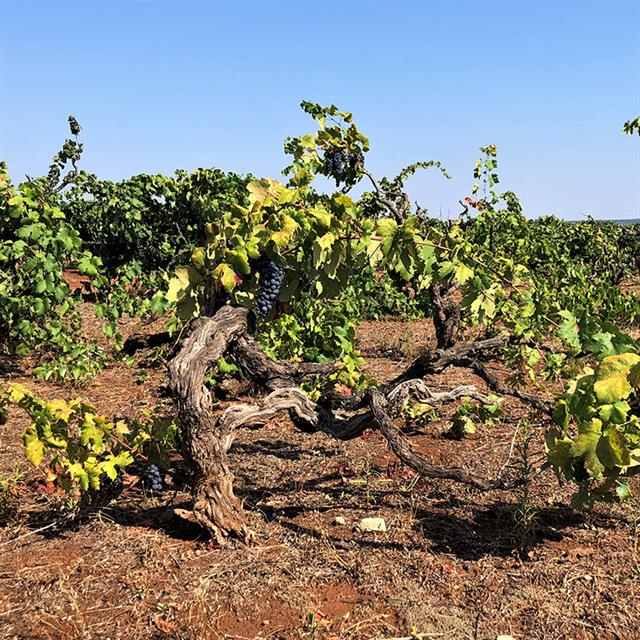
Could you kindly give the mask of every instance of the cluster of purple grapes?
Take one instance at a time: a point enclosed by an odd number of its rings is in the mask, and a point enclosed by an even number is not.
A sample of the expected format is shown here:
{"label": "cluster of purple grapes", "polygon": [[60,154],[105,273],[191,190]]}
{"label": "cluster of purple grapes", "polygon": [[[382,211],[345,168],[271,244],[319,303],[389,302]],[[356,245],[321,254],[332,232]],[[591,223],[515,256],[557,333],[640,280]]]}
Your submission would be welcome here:
{"label": "cluster of purple grapes", "polygon": [[145,478],[145,484],[150,488],[155,491],[162,490],[163,486],[163,481],[158,467],[154,464],[150,464],[146,469]]}
{"label": "cluster of purple grapes", "polygon": [[338,149],[339,150],[328,151],[325,153],[324,160],[324,167],[325,173],[338,179],[342,179],[346,172],[348,157],[344,150]]}
{"label": "cluster of purple grapes", "polygon": [[347,173],[349,168],[353,169],[358,166],[362,165],[364,158],[362,152],[358,150],[354,152],[347,153],[341,149],[332,150],[326,151],[324,157],[324,172],[328,175],[333,176],[339,183],[347,178]]}
{"label": "cluster of purple grapes", "polygon": [[257,314],[263,317],[267,316],[275,306],[277,300],[285,277],[285,270],[272,261],[266,258],[261,258],[257,266],[259,277],[259,291],[256,300],[256,310]]}

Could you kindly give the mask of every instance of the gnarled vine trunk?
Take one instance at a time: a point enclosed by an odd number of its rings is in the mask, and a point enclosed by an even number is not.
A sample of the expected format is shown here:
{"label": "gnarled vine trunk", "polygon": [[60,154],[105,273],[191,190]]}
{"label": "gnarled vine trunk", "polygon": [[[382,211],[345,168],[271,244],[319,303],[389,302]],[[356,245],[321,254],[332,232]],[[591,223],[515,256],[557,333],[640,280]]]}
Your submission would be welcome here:
{"label": "gnarled vine trunk", "polygon": [[461,313],[459,295],[459,287],[455,284],[447,287],[443,284],[433,284],[430,288],[430,298],[433,305],[433,320],[435,328],[438,349],[447,349],[453,347],[457,342],[461,319]]}
{"label": "gnarled vine trunk", "polygon": [[[169,365],[170,388],[176,401],[185,458],[193,470],[193,511],[196,519],[221,544],[231,536],[247,540],[250,534],[241,504],[233,491],[233,475],[228,464],[227,453],[233,441],[235,430],[249,425],[260,425],[278,413],[286,411],[297,429],[309,433],[321,431],[334,438],[348,440],[361,436],[366,429],[377,429],[401,461],[424,477],[447,479],[468,484],[481,490],[509,489],[524,483],[549,465],[544,465],[525,477],[505,478],[485,478],[455,467],[441,467],[434,465],[414,450],[409,440],[394,423],[407,402],[413,400],[435,406],[468,396],[486,404],[490,400],[472,386],[467,385],[443,392],[432,392],[422,379],[424,375],[441,371],[451,364],[472,367],[492,388],[499,387],[500,392],[513,395],[547,413],[551,410],[541,399],[512,389],[498,382],[491,373],[473,358],[504,346],[508,341],[504,336],[438,350],[421,356],[400,376],[380,388],[354,396],[331,391],[315,404],[297,385],[305,376],[330,371],[332,365],[298,364],[272,361],[247,334],[247,309],[224,306],[211,317],[202,317],[194,322],[190,333]],[[215,413],[211,394],[204,381],[207,368],[226,353],[235,361],[244,377],[268,394],[250,404],[233,405]]]}
{"label": "gnarled vine trunk", "polygon": [[181,430],[183,453],[193,472],[193,511],[197,521],[213,534],[220,544],[231,533],[246,539],[248,531],[240,502],[233,492],[233,477],[227,461],[227,452],[233,440],[233,433],[225,432],[213,415],[211,394],[204,381],[207,368],[224,354],[229,344],[245,331],[247,309],[224,306],[212,317],[202,317],[195,321],[191,332],[184,342],[179,352],[169,363],[169,385],[176,402]]}

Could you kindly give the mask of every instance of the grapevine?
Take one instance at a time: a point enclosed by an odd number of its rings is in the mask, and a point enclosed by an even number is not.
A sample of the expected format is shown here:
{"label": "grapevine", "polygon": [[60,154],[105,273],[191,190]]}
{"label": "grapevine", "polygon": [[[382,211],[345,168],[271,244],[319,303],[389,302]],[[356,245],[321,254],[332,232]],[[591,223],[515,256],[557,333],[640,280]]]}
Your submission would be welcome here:
{"label": "grapevine", "polygon": [[[192,473],[195,518],[221,543],[230,535],[251,539],[242,507],[235,495],[226,453],[238,428],[261,425],[278,412],[286,412],[295,428],[349,441],[375,429],[401,462],[423,477],[461,482],[480,490],[509,490],[523,486],[548,469],[578,485],[576,508],[627,497],[638,465],[637,414],[638,343],[626,330],[640,320],[640,301],[619,285],[638,271],[640,230],[588,221],[570,226],[552,217],[528,220],[513,192],[498,192],[498,148],[485,145],[473,173],[474,183],[457,219],[441,222],[408,197],[404,182],[418,170],[434,168],[449,177],[438,161],[413,162],[392,178],[377,177],[365,163],[370,141],[358,129],[351,113],[305,101],[301,107],[316,121],[317,131],[286,140],[285,151],[292,157],[283,181],[204,169],[167,176],[140,175],[114,184],[78,170],[82,148],[78,121],[68,118],[73,139],[65,141],[46,176],[14,189],[3,165],[0,204],[10,223],[3,229],[0,268],[8,284],[0,286],[0,298],[8,312],[0,324],[4,348],[13,358],[41,348],[45,358],[33,372],[79,379],[101,356],[79,340],[81,295],[70,291],[63,274],[71,265],[88,278],[85,291],[115,350],[122,346],[117,323],[124,314],[165,318],[172,351],[163,351],[180,429],[178,440]],[[3,393],[0,405],[16,405],[29,413],[33,421],[22,437],[27,457],[35,466],[46,467],[65,491],[91,495],[137,460],[144,460],[143,485],[155,492],[163,490],[164,446],[168,431],[153,420],[140,423],[101,416],[83,401],[47,402],[16,386]],[[427,423],[438,419],[441,404],[456,403],[448,435],[472,440],[477,427],[490,425],[501,416],[498,396],[513,396],[549,421],[545,462],[518,475],[492,477],[453,466],[436,466],[416,450],[396,422],[403,417]],[[437,345],[420,353],[391,380],[375,382],[366,373],[354,340],[359,320],[389,313],[432,320]],[[487,395],[471,384],[435,392],[425,381],[452,366],[467,368],[492,390]],[[230,376],[251,382],[251,402],[219,407],[216,402]],[[565,380],[568,389],[560,398],[541,397],[522,388],[523,381]],[[514,374],[501,381],[486,364],[496,359],[507,365]],[[318,176],[333,178],[337,190],[325,194],[314,187]],[[475,340],[465,341],[465,328],[475,327]]]}

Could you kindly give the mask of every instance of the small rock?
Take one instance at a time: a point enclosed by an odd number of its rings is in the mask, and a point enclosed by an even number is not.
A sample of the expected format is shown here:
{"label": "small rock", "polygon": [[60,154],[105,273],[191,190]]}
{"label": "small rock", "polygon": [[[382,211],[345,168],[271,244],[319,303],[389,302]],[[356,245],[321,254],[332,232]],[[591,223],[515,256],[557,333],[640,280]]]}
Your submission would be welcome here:
{"label": "small rock", "polygon": [[356,527],[361,532],[386,532],[387,530],[385,521],[383,518],[375,517],[371,517],[367,518],[363,518]]}
{"label": "small rock", "polygon": [[496,640],[515,640],[515,638],[513,636],[509,635],[500,635],[498,636],[497,636]]}
{"label": "small rock", "polygon": [[342,526],[346,525],[346,521],[344,517],[340,516],[336,516],[333,521],[333,524]]}

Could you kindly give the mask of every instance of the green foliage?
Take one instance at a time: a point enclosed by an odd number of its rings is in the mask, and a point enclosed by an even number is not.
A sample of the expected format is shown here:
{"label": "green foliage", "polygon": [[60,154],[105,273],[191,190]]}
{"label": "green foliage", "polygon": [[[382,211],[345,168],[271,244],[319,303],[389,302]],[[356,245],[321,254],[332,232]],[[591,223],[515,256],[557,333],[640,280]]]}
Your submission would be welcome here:
{"label": "green foliage", "polygon": [[490,395],[487,399],[491,401],[486,404],[472,401],[468,398],[464,398],[454,414],[452,418],[451,426],[448,432],[448,436],[457,439],[462,439],[467,435],[474,434],[479,426],[489,426],[494,424],[498,421],[502,414],[500,406],[500,399],[494,395]]}
{"label": "green foliage", "polygon": [[312,400],[317,400],[322,394],[337,388],[344,393],[357,392],[363,391],[366,387],[372,384],[372,379],[363,373],[364,359],[360,357],[356,351],[349,354],[346,354],[335,363],[336,366],[334,371],[328,375],[316,376],[312,377],[308,382],[303,383],[302,389],[305,390]]}
{"label": "green foliage", "polygon": [[[425,223],[424,218],[407,210],[401,219],[376,215],[376,219],[363,215],[372,198],[391,200],[398,199],[405,179],[419,168],[434,166],[441,168],[438,162],[414,163],[393,180],[384,182],[389,191],[381,195],[379,185],[376,194],[356,203],[346,193],[368,173],[364,165],[364,155],[369,147],[368,140],[359,132],[349,113],[305,102],[301,106],[317,120],[319,127],[317,133],[287,140],[285,149],[293,155],[293,164],[284,171],[291,177],[288,186],[270,179],[254,181],[247,185],[249,206],[234,205],[216,212],[205,226],[206,243],[192,252],[190,264],[178,267],[168,286],[166,299],[177,308],[171,327],[175,330],[202,313],[211,313],[227,301],[252,308],[259,283],[256,273],[256,261],[265,256],[286,270],[286,280],[279,301],[292,304],[295,312],[298,298],[308,295],[324,298],[335,296],[352,283],[355,274],[381,272],[380,280],[358,281],[369,285],[382,283],[381,297],[387,298],[385,288],[400,289],[410,283],[411,296],[421,296],[433,283],[458,284],[465,286],[465,299],[473,317],[487,323],[516,298],[505,294],[493,275],[493,271],[475,259],[473,246],[466,238],[460,225],[441,227]],[[277,336],[291,338],[286,344],[289,357],[304,356],[316,359],[322,356],[307,339],[313,343],[317,331],[304,332],[305,345],[295,339],[310,324],[297,313],[295,319],[283,319],[276,328],[268,327],[274,347]],[[327,174],[325,156],[337,150],[358,161],[348,166],[335,181],[345,185],[342,190],[329,195],[318,194],[311,184],[317,175]],[[362,317],[367,311],[355,281],[350,297],[342,295],[347,317]],[[510,262],[502,278],[509,285],[514,278],[520,283],[520,271]],[[329,342],[343,339],[345,330],[333,335]]]}
{"label": "green foliage", "polygon": [[62,194],[60,205],[84,241],[103,262],[101,273],[105,276],[94,311],[104,321],[103,330],[107,336],[114,339],[116,348],[122,345],[116,322],[123,316],[163,315],[170,304],[162,293],[167,287],[168,273],[182,262],[189,260],[194,250],[205,242],[207,224],[217,216],[221,210],[235,204],[248,202],[246,188],[248,178],[214,169],[199,169],[191,173],[181,170],[170,176],[141,174],[117,183],[99,179],[93,175],[80,173],[73,187]]}
{"label": "green foliage", "polygon": [[80,173],[73,187],[62,194],[60,206],[82,239],[103,262],[105,274],[113,278],[129,275],[139,278],[159,270],[169,270],[189,259],[196,246],[203,245],[205,238],[205,225],[216,217],[219,211],[236,204],[247,204],[246,186],[250,179],[215,169],[199,169],[191,173],[180,170],[173,176],[140,174],[119,182],[98,179],[95,175]]}
{"label": "green foliage", "polygon": [[406,423],[415,427],[423,427],[427,425],[431,422],[437,419],[438,415],[433,406],[427,403],[423,403],[412,400],[410,400],[403,408],[402,415],[406,422]]}
{"label": "green foliage", "polygon": [[280,359],[326,362],[338,359],[343,355],[353,353],[355,338],[356,317],[341,299],[318,299],[307,292],[298,296],[289,312],[261,325],[258,332],[258,336],[261,347],[273,358]]}
{"label": "green foliage", "polygon": [[[37,371],[48,377],[81,379],[100,365],[100,352],[79,340],[78,333],[80,322],[76,307],[81,297],[70,290],[63,273],[65,269],[73,268],[89,276],[95,276],[102,265],[99,258],[84,250],[78,233],[69,223],[61,209],[55,203],[55,194],[63,187],[71,183],[77,174],[76,163],[83,148],[77,141],[67,140],[62,150],[55,156],[48,177],[28,180],[17,189],[12,186],[5,163],[0,163],[0,216],[3,221],[0,232],[0,346],[10,354],[24,355],[45,346],[44,362]],[[72,132],[79,132],[75,119],[70,118]],[[63,177],[62,172],[69,161],[73,168]],[[91,351],[90,358],[81,358],[86,351]],[[75,363],[68,365],[68,359],[76,359]]]}
{"label": "green foliage", "polygon": [[475,218],[465,224],[465,232],[483,259],[498,261],[510,259],[522,269],[529,281],[530,300],[528,324],[535,330],[545,329],[552,320],[561,325],[568,313],[589,324],[589,331],[597,320],[603,328],[605,322],[623,321],[629,325],[640,319],[640,301],[637,296],[622,292],[619,285],[624,277],[637,272],[637,259],[640,254],[640,237],[629,228],[618,224],[591,220],[575,223],[568,223],[550,216],[529,220],[523,215],[514,194],[505,193],[500,197],[507,207],[494,209],[486,204]]}
{"label": "green foliage", "polygon": [[369,266],[352,275],[348,285],[338,294],[339,303],[357,320],[365,319],[376,320],[385,317],[399,317],[403,319],[413,319],[423,316],[430,306],[424,292],[417,294],[410,284],[396,283],[385,271],[376,273],[374,269]]}
{"label": "green foliage", "polygon": [[498,202],[500,198],[493,187],[500,182],[497,170],[498,161],[497,158],[497,148],[494,144],[479,148],[483,156],[477,160],[473,175],[474,179],[474,183],[472,189],[472,194],[476,195],[482,186],[483,194],[483,198],[482,202],[485,206],[494,205]]}
{"label": "green foliage", "polygon": [[[289,186],[306,190],[318,174],[335,179],[337,186],[344,182],[346,191],[356,184],[363,176],[364,155],[369,149],[369,140],[357,129],[351,113],[339,111],[335,105],[326,107],[307,101],[303,101],[300,108],[313,117],[320,127],[316,134],[308,134],[301,137],[289,138],[285,141],[285,152],[293,156],[293,163],[284,170],[284,174],[290,176]],[[338,173],[329,166],[328,158],[339,151],[345,156],[344,169]]]}
{"label": "green foliage", "polygon": [[[388,309],[411,317],[429,311],[428,294],[432,285],[461,286],[463,321],[490,327],[500,324],[522,340],[542,340],[552,326],[574,356],[586,351],[601,356],[630,348],[631,340],[611,323],[622,318],[632,323],[640,312],[638,297],[622,293],[618,285],[621,278],[635,270],[640,249],[637,238],[614,226],[599,225],[592,221],[571,225],[549,217],[530,222],[522,213],[517,197],[509,191],[498,195],[497,149],[491,145],[484,147],[474,172],[473,195],[482,194],[482,200],[466,199],[477,210],[477,216],[444,223],[427,218],[423,209],[412,212],[403,189],[405,179],[419,168],[437,167],[446,174],[438,162],[415,163],[400,173],[397,179],[374,181],[363,163],[370,144],[357,128],[350,113],[305,102],[302,108],[320,124],[317,133],[287,140],[285,149],[293,155],[293,162],[284,172],[291,177],[287,186],[272,180],[254,181],[248,185],[248,206],[231,205],[228,211],[218,210],[206,226],[207,243],[193,251],[190,264],[178,268],[168,287],[167,300],[177,306],[173,329],[227,302],[252,307],[259,282],[255,274],[255,260],[264,255],[286,269],[286,283],[280,295],[281,302],[290,304],[288,317],[278,306],[276,323],[260,329],[269,336],[271,354],[316,359],[336,353],[332,345],[342,341],[345,331],[335,334],[332,321],[322,330],[309,326],[308,305],[297,303],[309,295],[324,299],[337,295],[346,321],[378,316]],[[335,181],[344,187],[332,195],[317,194],[312,183],[317,175],[326,175],[325,156],[337,149],[359,160]],[[552,377],[572,361],[562,354],[543,356],[523,347],[518,354],[534,376],[537,362],[544,359],[544,377]],[[376,189],[355,203],[346,193],[366,176],[371,179]],[[317,350],[314,343],[323,333],[330,336],[327,349]],[[331,315],[336,316],[336,305],[331,304]]]}
{"label": "green foliage", "polygon": [[[599,358],[636,349],[638,344],[617,325],[635,325],[640,319],[640,297],[623,291],[620,285],[623,278],[638,273],[640,249],[640,237],[634,229],[613,223],[592,220],[576,223],[568,223],[551,216],[530,220],[524,216],[517,198],[512,192],[496,193],[492,186],[498,183],[496,148],[482,148],[484,155],[475,168],[474,193],[483,192],[483,199],[466,198],[466,202],[476,209],[476,217],[463,219],[461,225],[464,236],[474,249],[473,259],[494,271],[490,277],[475,275],[487,284],[476,283],[468,287],[463,304],[466,308],[465,320],[473,324],[499,322],[515,336],[524,340],[521,344],[512,346],[506,355],[513,368],[524,366],[531,380],[540,374],[544,380],[573,374],[576,358],[590,354]],[[533,342],[542,342],[554,333],[562,342],[565,350],[552,353],[529,345]],[[511,287],[503,286],[505,277],[513,283]]]}
{"label": "green foliage", "polygon": [[603,358],[594,369],[589,369],[572,383],[558,403],[553,417],[558,427],[549,432],[546,443],[548,459],[560,477],[577,483],[579,487],[573,503],[575,507],[588,507],[596,500],[612,501],[626,498],[631,494],[626,478],[639,472],[640,464],[640,356],[634,353],[624,353]]}
{"label": "green foliage", "polygon": [[167,447],[172,445],[175,428],[170,421],[158,420],[151,416],[143,422],[130,422],[123,420],[109,420],[95,413],[92,407],[81,400],[44,400],[35,396],[22,385],[14,384],[0,395],[0,410],[5,411],[8,405],[15,405],[28,413],[32,421],[21,437],[26,459],[36,467],[44,469],[48,480],[53,482],[71,497],[91,496],[92,492],[97,492],[107,480],[112,482],[117,479],[120,471],[132,463],[137,456],[162,461]]}
{"label": "green foliage", "polygon": [[267,257],[286,270],[286,279],[280,295],[281,302],[289,302],[297,292],[313,292],[323,298],[337,293],[352,271],[367,264],[366,237],[371,225],[357,218],[353,201],[346,195],[321,196],[304,189],[290,188],[270,178],[249,183],[248,190],[249,207],[234,205],[228,210],[222,211],[205,225],[206,245],[195,249],[191,257],[191,264],[177,268],[167,290],[167,300],[177,306],[174,328],[205,312],[210,313],[230,298],[232,303],[253,307],[258,284],[256,276],[258,257]]}
{"label": "green foliage", "polygon": [[640,136],[640,117],[636,118],[628,121],[624,123],[623,128],[623,132],[628,135],[632,135],[635,133]]}
{"label": "green foliage", "polygon": [[[33,375],[37,378],[43,380],[53,380],[59,383],[65,382],[82,383],[92,378],[104,367],[107,357],[104,351],[97,345],[84,340],[78,340],[77,335],[69,334],[56,344],[56,349],[50,352],[40,359],[40,363],[33,368]],[[45,347],[51,350],[51,343],[46,343]]]}

